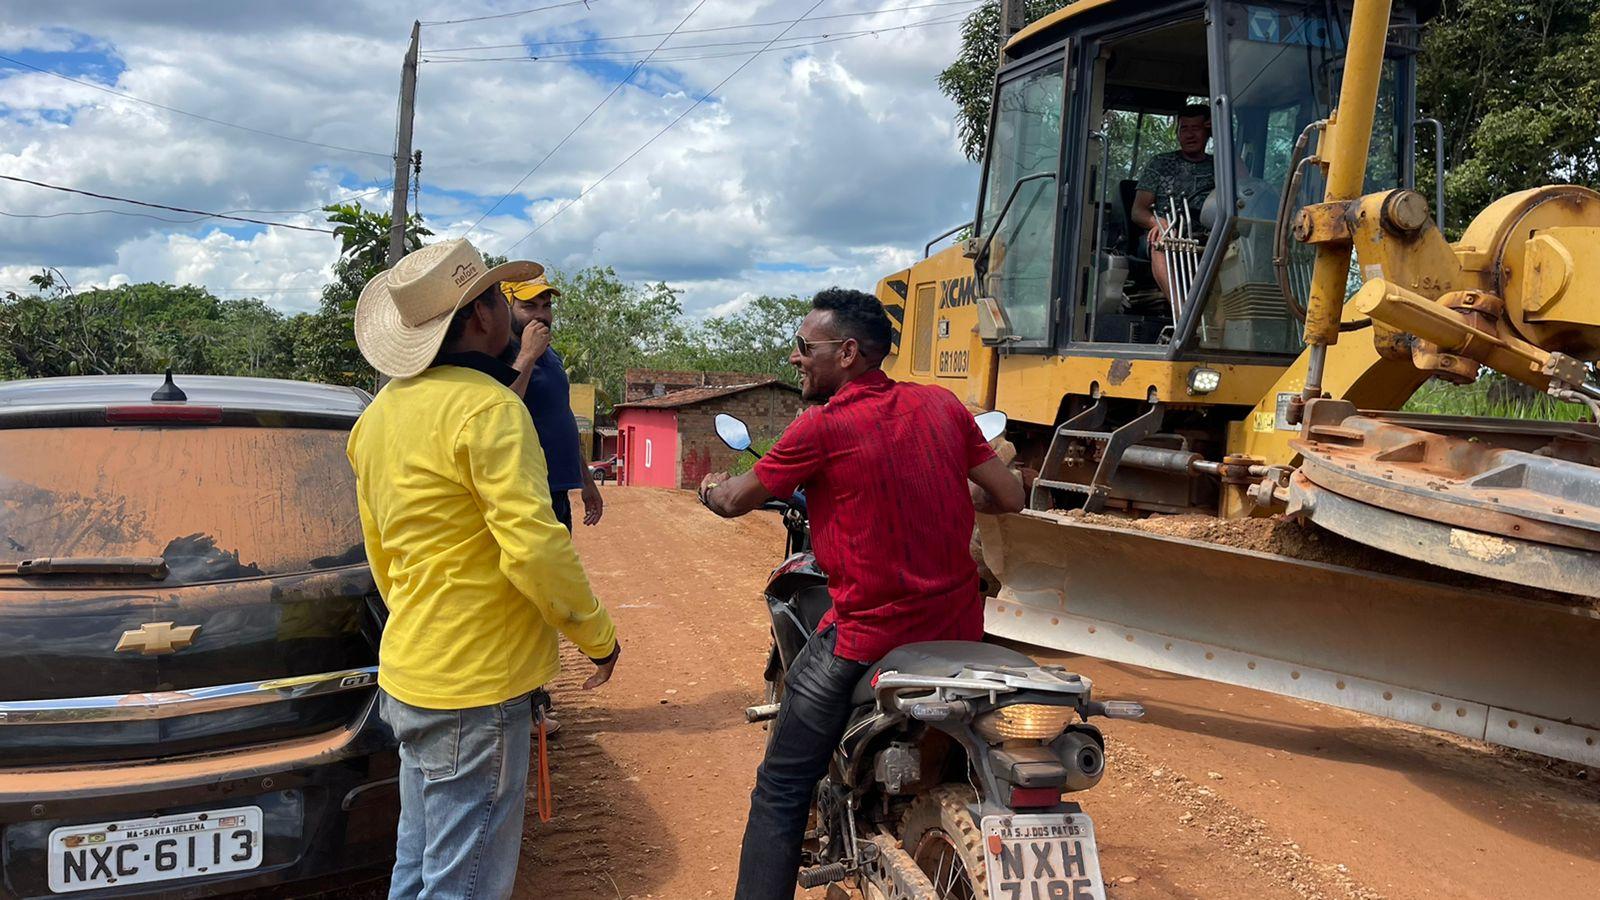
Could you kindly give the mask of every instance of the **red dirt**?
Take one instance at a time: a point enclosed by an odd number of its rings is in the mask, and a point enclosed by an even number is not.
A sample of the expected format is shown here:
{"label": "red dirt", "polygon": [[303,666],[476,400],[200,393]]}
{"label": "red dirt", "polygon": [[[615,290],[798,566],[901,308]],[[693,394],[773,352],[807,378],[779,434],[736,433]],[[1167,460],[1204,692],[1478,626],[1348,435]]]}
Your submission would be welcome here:
{"label": "red dirt", "polygon": [[[1064,661],[1093,678],[1100,696],[1141,699],[1150,711],[1144,722],[1109,722],[1110,770],[1101,785],[1080,799],[1097,824],[1102,864],[1112,900],[1206,897],[1210,900],[1277,900],[1281,898],[1556,898],[1594,896],[1600,870],[1600,787],[1538,759],[1290,699],[1083,658]],[[556,819],[541,825],[529,809],[517,897],[687,898],[732,896],[748,795],[765,734],[742,720],[742,707],[758,701],[768,630],[758,592],[783,545],[776,519],[758,513],[729,523],[709,515],[687,493],[608,488],[608,513],[599,528],[579,530],[579,548],[598,592],[614,613],[625,648],[615,680],[596,692],[579,691],[587,665],[573,655],[554,692],[563,727],[554,752]]]}

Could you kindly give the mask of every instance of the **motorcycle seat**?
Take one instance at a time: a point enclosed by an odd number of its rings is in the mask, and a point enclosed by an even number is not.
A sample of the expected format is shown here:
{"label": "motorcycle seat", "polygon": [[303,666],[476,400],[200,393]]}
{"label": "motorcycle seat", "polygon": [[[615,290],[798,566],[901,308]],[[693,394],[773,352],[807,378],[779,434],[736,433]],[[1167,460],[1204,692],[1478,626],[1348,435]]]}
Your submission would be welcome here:
{"label": "motorcycle seat", "polygon": [[872,703],[875,695],[874,682],[880,672],[890,670],[905,674],[944,677],[957,676],[966,666],[1033,667],[1038,663],[1024,654],[998,645],[965,641],[932,641],[904,645],[893,650],[868,669],[856,686],[851,701],[858,705]]}

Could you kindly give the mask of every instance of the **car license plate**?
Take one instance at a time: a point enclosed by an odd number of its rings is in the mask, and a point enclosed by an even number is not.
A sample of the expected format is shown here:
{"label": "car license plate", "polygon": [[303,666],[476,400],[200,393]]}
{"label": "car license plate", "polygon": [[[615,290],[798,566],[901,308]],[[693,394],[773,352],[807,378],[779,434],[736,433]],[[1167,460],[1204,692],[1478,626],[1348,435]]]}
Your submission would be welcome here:
{"label": "car license plate", "polygon": [[1092,821],[1086,813],[1014,815],[987,816],[982,821],[989,893],[992,900],[1105,900],[1106,895],[1099,866]]}
{"label": "car license plate", "polygon": [[48,881],[52,892],[65,893],[114,886],[140,884],[254,869],[262,863],[262,809],[254,806],[58,828],[50,833],[48,849]]}

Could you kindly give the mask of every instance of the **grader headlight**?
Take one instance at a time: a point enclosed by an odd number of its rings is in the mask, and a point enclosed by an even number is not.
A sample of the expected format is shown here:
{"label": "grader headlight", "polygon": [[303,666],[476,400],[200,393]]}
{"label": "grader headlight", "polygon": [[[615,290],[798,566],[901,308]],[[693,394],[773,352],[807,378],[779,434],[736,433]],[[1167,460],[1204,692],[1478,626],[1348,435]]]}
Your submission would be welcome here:
{"label": "grader headlight", "polygon": [[1188,392],[1192,395],[1201,395],[1213,392],[1220,386],[1221,373],[1214,369],[1202,366],[1191,369],[1187,377]]}

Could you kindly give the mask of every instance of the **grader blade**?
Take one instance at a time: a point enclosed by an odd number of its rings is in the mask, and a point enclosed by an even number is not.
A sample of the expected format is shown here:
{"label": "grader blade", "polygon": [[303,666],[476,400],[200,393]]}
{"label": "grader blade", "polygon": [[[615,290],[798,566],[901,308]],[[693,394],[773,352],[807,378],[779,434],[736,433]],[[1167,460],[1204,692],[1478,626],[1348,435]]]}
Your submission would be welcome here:
{"label": "grader blade", "polygon": [[996,636],[1165,671],[1292,696],[1587,764],[1600,764],[1600,614],[1586,602],[1559,603],[1503,591],[1449,585],[1408,574],[1390,574],[1114,526],[1091,524],[1060,513],[1031,512],[979,519],[985,560],[1004,586],[988,606],[987,629]]}
{"label": "grader blade", "polygon": [[1513,584],[1576,595],[1600,594],[1600,433],[1592,423],[1531,422],[1358,412],[1342,401],[1314,400],[1309,405],[1305,437],[1290,444],[1303,458],[1288,486],[1288,512],[1353,540],[1412,559]]}

